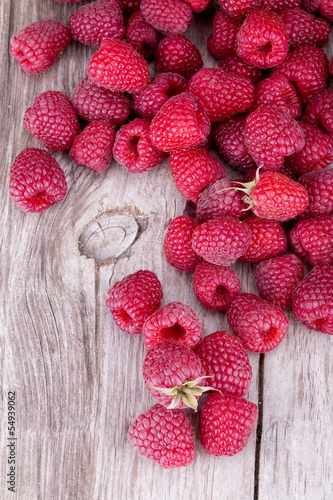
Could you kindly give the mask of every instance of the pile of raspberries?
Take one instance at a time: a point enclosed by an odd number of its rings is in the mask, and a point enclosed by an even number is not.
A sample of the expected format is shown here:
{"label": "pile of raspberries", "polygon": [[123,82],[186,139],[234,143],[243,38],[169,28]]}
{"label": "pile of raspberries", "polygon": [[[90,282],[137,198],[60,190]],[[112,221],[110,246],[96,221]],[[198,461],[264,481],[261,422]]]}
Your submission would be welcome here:
{"label": "pile of raspberries", "polygon": [[[43,73],[59,58],[71,39],[97,47],[89,63],[86,77],[75,86],[71,97],[52,89],[39,95],[25,112],[23,125],[46,149],[28,148],[18,154],[10,170],[9,196],[25,212],[40,212],[63,200],[68,188],[63,170],[49,152],[68,152],[72,160],[100,174],[107,169],[113,158],[133,174],[149,171],[168,159],[175,186],[192,205],[194,214],[177,216],[167,227],[163,249],[168,264],[183,272],[193,272],[193,293],[206,308],[225,312],[232,335],[222,330],[204,336],[201,321],[191,307],[176,301],[161,307],[162,286],[154,271],[140,270],[115,283],[108,292],[106,302],[118,327],[131,335],[142,333],[147,352],[143,365],[144,382],[157,403],[131,425],[128,437],[138,451],[167,469],[190,464],[195,457],[192,425],[183,408],[197,409],[199,396],[208,393],[200,411],[200,440],[206,452],[215,455],[233,455],[243,450],[257,422],[258,407],[245,399],[253,374],[247,352],[264,353],[278,347],[289,327],[286,310],[310,329],[333,335],[333,170],[328,168],[333,161],[333,88],[327,87],[333,67],[322,47],[328,42],[333,18],[333,2],[326,0],[96,0],[77,8],[70,16],[67,27],[55,20],[38,21],[19,31],[11,40],[10,53],[27,73]],[[207,41],[207,50],[216,60],[216,67],[204,67],[199,49],[184,35],[194,16],[211,20],[211,34]],[[241,281],[231,266],[237,261],[254,264],[258,294],[241,292]],[[238,179],[227,178],[225,164],[239,172]]]}

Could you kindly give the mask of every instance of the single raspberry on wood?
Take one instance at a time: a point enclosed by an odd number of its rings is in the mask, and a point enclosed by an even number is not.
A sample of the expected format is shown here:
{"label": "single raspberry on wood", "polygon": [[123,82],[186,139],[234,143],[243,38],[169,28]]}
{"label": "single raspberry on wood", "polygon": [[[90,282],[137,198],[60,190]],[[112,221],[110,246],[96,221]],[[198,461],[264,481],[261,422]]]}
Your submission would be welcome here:
{"label": "single raspberry on wood", "polygon": [[227,56],[223,57],[221,61],[219,62],[218,67],[223,69],[238,76],[244,77],[250,79],[254,84],[259,82],[263,77],[263,70],[257,67],[248,64],[243,61],[237,54]]}
{"label": "single raspberry on wood", "polygon": [[193,250],[191,241],[193,233],[198,224],[194,219],[186,215],[183,215],[175,218],[168,227],[164,240],[163,250],[167,260],[170,265],[180,270],[189,271],[193,271],[201,259]]}
{"label": "single raspberry on wood", "polygon": [[180,75],[187,79],[191,78],[203,65],[202,57],[197,47],[187,37],[180,35],[174,35],[163,38],[158,44],[155,57],[156,70],[159,72],[172,72]]}
{"label": "single raspberry on wood", "polygon": [[314,217],[320,215],[333,215],[333,169],[327,169],[320,171],[315,171],[302,175],[297,181],[307,190],[309,201],[309,206],[297,217],[300,219],[304,219]]}
{"label": "single raspberry on wood", "polygon": [[237,43],[237,36],[241,23],[237,20],[230,17],[224,11],[220,10],[214,14],[213,23],[213,33],[209,37],[207,41],[207,49],[210,54],[217,59],[220,59],[226,56],[231,55],[236,53]]}
{"label": "single raspberry on wood", "polygon": [[274,106],[284,111],[293,118],[299,118],[302,113],[302,104],[301,99],[294,86],[284,76],[280,75],[281,76],[273,76],[261,80],[255,88],[254,100],[252,109],[257,109],[264,106]]}
{"label": "single raspberry on wood", "polygon": [[310,45],[314,45],[318,47],[325,45],[328,41],[331,29],[329,24],[326,20],[318,18],[312,14],[300,8],[288,8],[279,13],[283,21],[286,26],[289,38],[289,42],[290,46]]}
{"label": "single raspberry on wood", "polygon": [[145,20],[141,11],[137,11],[132,14],[127,23],[126,39],[148,62],[154,59],[156,49],[161,39],[162,35]]}
{"label": "single raspberry on wood", "polygon": [[322,263],[333,263],[333,215],[323,215],[299,221],[296,225],[290,232],[289,236],[289,240],[294,253],[307,264],[312,267]]}
{"label": "single raspberry on wood", "polygon": [[147,22],[164,35],[180,35],[188,28],[192,20],[192,10],[189,4],[182,0],[141,0],[140,8],[143,15]]}

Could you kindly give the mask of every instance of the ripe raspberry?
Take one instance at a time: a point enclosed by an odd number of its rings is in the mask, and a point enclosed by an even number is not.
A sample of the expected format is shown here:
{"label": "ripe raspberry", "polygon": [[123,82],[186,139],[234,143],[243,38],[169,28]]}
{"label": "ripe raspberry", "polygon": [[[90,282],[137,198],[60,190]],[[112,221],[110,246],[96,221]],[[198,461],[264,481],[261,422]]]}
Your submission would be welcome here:
{"label": "ripe raspberry", "polygon": [[172,72],[180,75],[187,79],[191,78],[198,70],[202,68],[203,64],[202,56],[196,46],[188,39],[184,36],[180,35],[175,35],[173,36],[167,36],[160,41],[157,48],[155,58],[156,70],[159,72]]}
{"label": "ripe raspberry", "polygon": [[166,154],[162,151],[158,150],[152,143],[149,136],[150,121],[145,119],[136,118],[131,122],[125,124],[117,132],[113,149],[113,155],[116,161],[123,165],[132,173],[141,173],[150,170],[158,165],[166,158]]}
{"label": "ripe raspberry", "polygon": [[164,240],[163,250],[167,260],[170,265],[180,270],[189,271],[193,271],[201,259],[193,250],[191,241],[193,233],[198,224],[195,220],[188,216],[184,215],[175,218],[168,227]]}
{"label": "ripe raspberry", "polygon": [[333,132],[333,88],[328,88],[323,90],[314,96],[312,100],[308,104],[305,110],[304,119],[305,122],[318,127],[319,128],[324,131],[328,131],[331,135]]}
{"label": "ripe raspberry", "polygon": [[232,117],[236,114],[244,112],[250,108],[253,102],[254,90],[254,86],[250,80],[227,72],[217,66],[216,68],[204,68],[198,71],[190,80],[188,86],[188,91],[192,93],[197,100],[205,109],[212,123],[222,121]]}
{"label": "ripe raspberry", "polygon": [[261,7],[276,12],[281,13],[284,9],[295,8],[301,8],[301,0],[261,0]]}
{"label": "ripe raspberry", "polygon": [[188,465],[194,460],[195,454],[193,431],[190,422],[185,414],[182,410],[168,410],[162,405],[156,404],[143,414],[140,414],[130,427],[128,434],[129,439],[132,444],[140,454],[156,462],[162,467],[166,469],[174,468]]}
{"label": "ripe raspberry", "polygon": [[303,10],[300,8],[289,8],[281,12],[280,15],[283,21],[286,26],[289,38],[289,42],[290,46],[313,45],[320,47],[327,44],[330,33],[330,26],[328,22],[323,19],[319,19],[312,14]]}
{"label": "ripe raspberry", "polygon": [[311,12],[314,12],[319,9],[319,0],[302,0],[301,3],[303,8]]}
{"label": "ripe raspberry", "polygon": [[272,350],[282,341],[289,327],[289,322],[284,312],[279,308],[270,302],[264,300],[252,293],[241,293],[233,299],[227,308],[227,321],[232,331],[243,343],[245,349],[253,352],[262,353]]}
{"label": "ripe raspberry", "polygon": [[253,431],[257,420],[258,410],[255,404],[244,399],[233,396],[216,393],[209,395],[202,408],[200,423],[200,433],[201,443],[208,454],[219,456],[225,455],[232,456],[243,450],[249,441],[250,436]]}
{"label": "ripe raspberry", "polygon": [[331,0],[318,0],[318,2],[320,10],[321,15],[325,17],[328,21],[333,22],[333,6]]}
{"label": "ripe raspberry", "polygon": [[53,64],[66,48],[69,43],[71,37],[70,30],[65,26],[59,22],[54,20],[41,20],[28,25],[11,38],[9,52],[20,65],[25,72],[30,74],[43,72],[53,65]]}
{"label": "ripe raspberry", "polygon": [[259,82],[255,89],[255,94],[254,98],[253,109],[257,109],[264,106],[275,106],[287,113],[291,118],[299,118],[302,113],[302,104],[301,99],[295,88],[284,76],[280,75],[281,76],[274,76],[266,78]]}
{"label": "ripe raspberry", "polygon": [[203,12],[209,5],[211,0],[186,0],[191,6],[192,10],[196,13]]}
{"label": "ripe raspberry", "polygon": [[230,17],[237,19],[241,19],[253,9],[259,6],[259,0],[216,0],[218,5],[220,6],[222,10],[226,12]]}
{"label": "ripe raspberry", "polygon": [[127,24],[126,39],[137,51],[140,54],[148,61],[150,61],[154,59],[156,49],[161,39],[161,34],[146,21],[140,11],[135,11],[128,20]]}
{"label": "ripe raspberry", "polygon": [[183,149],[171,152],[169,159],[172,176],[178,189],[184,197],[195,202],[198,200],[200,194],[208,185],[213,183],[217,180],[222,178],[225,174],[225,167],[221,162],[211,155],[205,147],[199,145],[187,149]]}
{"label": "ripe raspberry", "polygon": [[140,8],[141,0],[117,0],[120,5],[122,9],[123,14],[124,14],[129,17],[130,16],[135,12],[140,10]]}
{"label": "ripe raspberry", "polygon": [[17,155],[11,167],[9,185],[9,193],[14,202],[25,212],[40,212],[49,208],[50,206],[63,200],[67,191],[67,185],[65,175],[63,171],[57,162],[47,151],[35,148],[27,148]]}
{"label": "ripe raspberry", "polygon": [[333,215],[323,215],[317,217],[299,221],[291,231],[289,236],[289,240],[294,253],[307,264],[312,267],[322,263],[333,263]]}
{"label": "ripe raspberry", "polygon": [[240,28],[237,39],[237,54],[247,63],[263,69],[275,66],[282,62],[286,58],[288,51],[288,36],[286,28],[283,22],[279,16],[271,11],[262,9],[252,11],[247,17]]}
{"label": "ripe raspberry", "polygon": [[145,20],[161,33],[165,35],[180,35],[188,28],[192,20],[192,9],[184,0],[141,0],[140,8]]}
{"label": "ripe raspberry", "polygon": [[69,154],[72,160],[83,166],[86,166],[99,173],[104,172],[109,165],[112,159],[112,151],[116,133],[113,126],[106,122],[99,120],[100,121],[95,121],[86,126],[84,130],[76,137],[70,150]]}
{"label": "ripe raspberry", "polygon": [[161,283],[153,272],[146,270],[141,270],[129,275],[112,285],[107,294],[106,301],[106,305],[110,310],[116,325],[122,330],[130,334],[139,334],[142,330],[143,325],[145,321],[155,310],[159,308],[163,294]]}
{"label": "ripe raspberry", "polygon": [[233,264],[242,255],[246,252],[251,240],[251,233],[248,227],[237,219],[229,216],[211,220],[198,226],[193,234],[192,241],[192,246],[195,252],[202,257],[205,261],[222,266],[227,266]]}
{"label": "ripe raspberry", "polygon": [[292,296],[294,288],[304,278],[304,267],[300,259],[296,255],[290,254],[269,259],[260,263],[257,268],[255,276],[256,282],[259,292],[260,297],[272,303],[283,310],[287,310],[292,308]]}
{"label": "ripe raspberry", "polygon": [[218,66],[224,70],[234,74],[238,76],[244,77],[250,79],[254,84],[260,81],[263,77],[263,70],[257,67],[248,64],[243,61],[237,54],[233,54],[225,57],[219,62]]}
{"label": "ripe raspberry", "polygon": [[213,33],[209,37],[207,41],[207,49],[210,54],[217,59],[230,55],[235,54],[237,46],[237,34],[240,27],[240,22],[237,20],[230,17],[224,12],[222,10],[215,12],[213,20]]}
{"label": "ripe raspberry", "polygon": [[241,291],[241,283],[236,273],[231,267],[219,266],[203,261],[196,266],[193,277],[193,290],[196,297],[207,309],[224,311],[231,299]]}
{"label": "ripe raspberry", "polygon": [[108,38],[104,38],[101,43],[99,50],[93,55],[90,61],[87,72],[89,77],[93,83],[112,90],[132,93],[141,91],[148,84],[149,78],[149,67],[147,61],[141,56],[136,51],[131,45],[121,40]]}
{"label": "ripe raspberry", "polygon": [[47,148],[53,151],[65,151],[69,149],[80,130],[79,122],[75,110],[68,97],[60,91],[50,91],[44,92],[36,97],[31,107],[25,113],[23,120],[23,126]]}
{"label": "ripe raspberry", "polygon": [[316,266],[310,272],[295,288],[293,294],[293,313],[295,318],[299,320],[310,329],[332,335],[333,333],[333,265],[324,263]]}
{"label": "ripe raspberry", "polygon": [[150,128],[150,137],[154,145],[159,149],[163,151],[168,152],[178,149],[194,146],[199,144],[207,137],[210,132],[210,122],[206,112],[189,92],[184,93],[171,97],[162,107],[153,119]]}
{"label": "ripe raspberry", "polygon": [[149,349],[163,341],[169,341],[188,348],[196,346],[202,338],[203,330],[200,320],[193,310],[188,306],[179,302],[172,302],[154,312],[145,322],[143,329],[143,337],[146,348]]}
{"label": "ripe raspberry", "polygon": [[120,5],[116,0],[97,0],[81,7],[72,13],[68,21],[73,39],[88,45],[99,46],[104,38],[111,38],[113,37],[121,39],[126,34],[126,29],[123,23],[123,17]]}
{"label": "ripe raspberry", "polygon": [[117,127],[122,125],[128,119],[131,109],[131,105],[129,99],[122,93],[117,91],[113,91],[99,86],[93,83],[86,77],[75,86],[72,95],[72,103],[78,114],[82,118],[87,122],[91,122],[97,120],[104,120]]}
{"label": "ripe raspberry", "polygon": [[298,182],[307,190],[309,201],[309,206],[297,217],[300,219],[304,219],[321,215],[333,215],[333,168],[320,171],[315,171],[305,174],[298,179]]}

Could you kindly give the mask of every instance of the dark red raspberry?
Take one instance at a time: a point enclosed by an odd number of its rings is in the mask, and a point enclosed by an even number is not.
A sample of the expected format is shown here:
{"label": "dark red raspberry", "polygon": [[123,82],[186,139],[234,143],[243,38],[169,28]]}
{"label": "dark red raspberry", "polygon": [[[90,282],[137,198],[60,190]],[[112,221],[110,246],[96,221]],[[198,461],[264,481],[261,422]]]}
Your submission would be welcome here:
{"label": "dark red raspberry", "polygon": [[253,9],[259,6],[260,0],[216,0],[221,9],[226,12],[229,16],[237,19],[241,19]]}
{"label": "dark red raspberry", "polygon": [[200,194],[208,185],[212,184],[217,180],[222,178],[225,174],[225,168],[223,164],[209,153],[205,147],[199,145],[187,149],[183,149],[171,152],[169,159],[172,176],[178,189],[184,197],[196,202]]}
{"label": "dark red raspberry", "polygon": [[75,139],[69,153],[70,157],[77,163],[83,166],[86,166],[99,173],[104,172],[108,167],[112,159],[112,151],[116,133],[113,126],[106,122],[99,120],[88,124],[85,128]]}
{"label": "dark red raspberry", "polygon": [[321,129],[321,130],[329,132],[331,135],[333,132],[333,88],[328,88],[316,94],[306,107],[304,117],[304,121]]}
{"label": "dark red raspberry", "polygon": [[250,79],[254,84],[260,81],[263,77],[263,70],[257,67],[248,64],[243,61],[237,54],[233,54],[225,57],[219,62],[218,67],[220,67],[224,70],[234,74],[238,76],[244,77]]}
{"label": "dark red raspberry", "polygon": [[319,9],[319,0],[301,0],[302,7],[307,10],[311,12],[314,12]]}
{"label": "dark red raspberry", "polygon": [[233,299],[227,308],[227,321],[232,331],[242,342],[245,349],[253,352],[262,353],[272,350],[282,341],[288,329],[289,325],[288,319],[283,311],[272,303],[264,300],[252,293],[241,293]]}
{"label": "dark red raspberry", "polygon": [[326,169],[324,170],[311,172],[300,177],[297,181],[307,190],[309,201],[309,206],[297,217],[300,219],[304,219],[321,215],[333,215],[333,169]]}
{"label": "dark red raspberry", "polygon": [[302,113],[302,104],[301,99],[295,88],[284,76],[280,75],[281,76],[274,76],[266,78],[259,82],[255,89],[255,94],[254,98],[253,109],[257,109],[264,106],[273,106],[277,107],[285,112],[293,118],[299,118]]}
{"label": "dark red raspberry", "polygon": [[71,37],[69,29],[58,21],[52,20],[42,20],[33,23],[24,28],[11,38],[9,52],[20,65],[23,70],[27,73],[39,73],[43,72],[53,65],[53,64],[67,47]]}
{"label": "dark red raspberry", "polygon": [[194,219],[186,215],[183,215],[175,218],[168,227],[164,240],[163,250],[167,260],[170,265],[180,270],[189,271],[193,271],[201,259],[193,250],[191,241],[193,233],[198,224]]}
{"label": "dark red raspberry", "polygon": [[194,460],[195,454],[193,431],[190,422],[185,414],[182,410],[169,410],[162,405],[156,404],[143,414],[139,415],[130,427],[128,434],[129,440],[137,451],[145,457],[154,461],[162,467],[168,469],[189,465]]}
{"label": "dark red raspberry", "polygon": [[261,0],[261,7],[276,12],[280,13],[283,9],[296,8],[301,8],[301,0]]}
{"label": "dark red raspberry", "polygon": [[325,17],[328,21],[333,22],[333,6],[331,0],[318,0],[318,2],[320,10],[321,15]]}
{"label": "dark red raspberry", "polygon": [[320,47],[326,44],[331,31],[329,23],[323,19],[319,19],[312,14],[300,8],[290,8],[282,11],[280,15],[286,26],[289,38],[289,42],[290,46],[313,45]]}
{"label": "dark red raspberry", "polygon": [[253,102],[254,90],[254,86],[250,80],[246,78],[240,77],[223,70],[222,68],[217,67],[215,68],[204,68],[198,71],[190,80],[188,86],[188,91],[192,93],[200,104],[204,107],[212,123],[222,121],[232,117],[236,114],[244,112],[250,108]]}
{"label": "dark red raspberry", "polygon": [[217,59],[230,55],[235,54],[237,46],[237,34],[240,27],[240,22],[237,20],[230,17],[224,12],[221,10],[214,13],[213,24],[213,33],[209,37],[207,41],[207,48],[210,54]]}
{"label": "dark red raspberry", "polygon": [[292,296],[294,288],[304,277],[304,267],[300,259],[296,255],[290,254],[269,259],[260,263],[257,268],[255,277],[260,297],[274,304],[284,310],[292,309]]}
{"label": "dark red raspberry", "polygon": [[219,266],[203,261],[196,266],[193,277],[193,290],[196,297],[207,309],[224,311],[231,299],[241,291],[241,283],[236,273],[231,267]]}
{"label": "dark red raspberry", "polygon": [[157,149],[152,143],[149,136],[150,124],[150,120],[137,118],[132,121],[123,125],[117,132],[113,149],[113,155],[116,161],[123,165],[132,173],[141,173],[150,170],[160,164],[167,156],[164,152]]}
{"label": "dark red raspberry", "polygon": [[147,22],[164,35],[180,35],[188,28],[192,20],[192,10],[189,4],[182,0],[141,0],[140,8],[143,15]]}
{"label": "dark red raspberry", "polygon": [[163,293],[161,284],[155,273],[147,270],[140,270],[127,276],[121,280],[114,283],[107,293],[106,301],[106,305],[110,310],[116,325],[122,330],[130,334],[137,334],[141,333],[144,322],[160,305]]}
{"label": "dark red raspberry", "polygon": [[289,235],[289,240],[294,253],[307,264],[312,267],[322,263],[333,263],[333,215],[322,215],[315,217],[300,221],[296,225],[291,231]]}
{"label": "dark red raspberry", "polygon": [[25,212],[40,212],[49,208],[50,206],[63,200],[67,191],[67,185],[65,175],[63,171],[57,162],[47,151],[35,148],[27,148],[17,155],[11,167],[9,185],[9,193],[14,202]]}
{"label": "dark red raspberry", "polygon": [[126,39],[148,62],[154,59],[156,49],[161,39],[161,34],[146,21],[143,16],[141,11],[137,11],[132,14],[127,23]]}
{"label": "dark red raspberry", "polygon": [[140,8],[141,0],[117,0],[120,5],[122,9],[123,14],[124,14],[129,17],[130,16],[135,12],[140,10]]}
{"label": "dark red raspberry", "polygon": [[159,72],[171,72],[179,74],[187,79],[191,78],[198,70],[202,68],[203,64],[202,56],[196,46],[187,37],[180,35],[176,35],[172,36],[167,36],[160,41],[157,48],[155,58],[156,70]]}
{"label": "dark red raspberry", "polygon": [[75,138],[80,131],[80,127],[77,115],[71,102],[67,96],[61,92],[49,90],[36,97],[31,107],[25,113],[23,120],[23,126],[47,148],[53,151],[60,151],[64,152],[70,148]]}

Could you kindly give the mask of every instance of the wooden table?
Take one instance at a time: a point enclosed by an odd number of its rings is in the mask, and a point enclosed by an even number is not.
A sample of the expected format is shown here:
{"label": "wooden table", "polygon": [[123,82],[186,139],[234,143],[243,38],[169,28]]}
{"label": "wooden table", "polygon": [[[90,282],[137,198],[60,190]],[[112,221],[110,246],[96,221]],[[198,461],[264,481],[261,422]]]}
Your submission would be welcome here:
{"label": "wooden table", "polygon": [[[141,336],[130,336],[117,329],[105,304],[105,296],[110,284],[139,269],[152,269],[162,281],[164,292],[163,304],[178,300],[192,307],[203,321],[205,334],[228,328],[225,314],[209,312],[194,298],[191,273],[181,274],[167,264],[161,249],[167,221],[184,213],[186,202],[174,186],[167,162],[147,174],[131,175],[115,161],[103,175],[72,163],[67,154],[53,154],[65,171],[69,188],[65,201],[41,214],[24,214],[8,197],[9,169],[16,155],[26,147],[41,147],[22,125],[24,112],[41,92],[52,89],[71,95],[74,85],[85,76],[88,62],[95,49],[72,41],[63,56],[44,74],[26,75],[8,54],[9,37],[33,21],[51,18],[66,23],[70,14],[82,4],[62,4],[52,0],[2,0],[0,6],[1,36],[1,268],[1,379],[3,411],[1,415],[1,498],[28,500],[191,500],[195,499],[234,500],[329,500],[333,498],[332,475],[333,449],[333,375],[332,371],[333,345],[330,336],[308,330],[289,316],[290,326],[287,336],[277,349],[264,355],[249,354],[254,376],[247,398],[259,405],[258,426],[244,451],[233,457],[212,457],[206,454],[197,439],[196,459],[189,467],[166,471],[136,453],[127,439],[128,428],[138,414],[147,410],[154,402],[144,387],[141,371],[145,351]],[[10,444],[7,428],[7,405],[10,391],[15,391],[16,418],[15,445],[15,493],[8,491]],[[200,47],[206,67],[218,64],[207,53],[206,40],[211,31],[211,21],[195,21],[186,34]],[[256,291],[253,266],[238,264],[234,267],[241,278],[243,291]],[[192,415],[194,427],[198,426],[198,415]]]}

